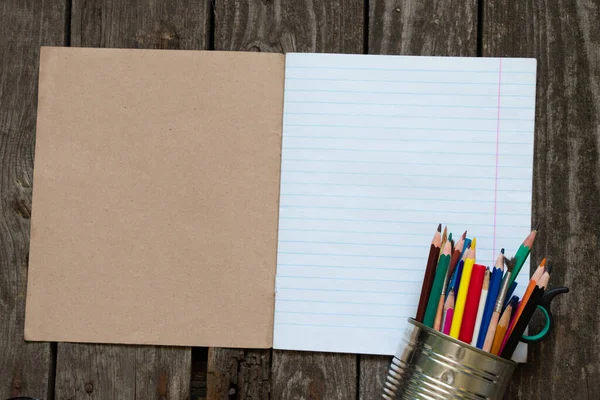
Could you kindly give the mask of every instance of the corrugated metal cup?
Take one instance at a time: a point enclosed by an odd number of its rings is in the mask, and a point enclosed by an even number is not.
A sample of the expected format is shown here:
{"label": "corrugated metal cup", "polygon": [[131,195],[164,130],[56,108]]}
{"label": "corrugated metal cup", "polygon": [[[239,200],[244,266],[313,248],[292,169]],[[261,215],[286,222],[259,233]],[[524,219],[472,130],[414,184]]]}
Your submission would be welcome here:
{"label": "corrugated metal cup", "polygon": [[512,361],[501,358],[480,350],[427,327],[411,318],[404,336],[392,361],[385,385],[383,398],[388,400],[397,399],[421,399],[425,400],[444,399],[502,399],[517,364]]}

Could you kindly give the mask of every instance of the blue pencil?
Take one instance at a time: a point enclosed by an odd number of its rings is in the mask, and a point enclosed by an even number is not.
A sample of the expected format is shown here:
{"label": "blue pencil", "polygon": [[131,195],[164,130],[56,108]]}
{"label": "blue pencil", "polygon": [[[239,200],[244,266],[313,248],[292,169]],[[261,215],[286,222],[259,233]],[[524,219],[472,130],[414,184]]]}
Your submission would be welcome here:
{"label": "blue pencil", "polygon": [[487,296],[480,328],[480,330],[476,344],[477,349],[478,348],[482,350],[489,326],[490,321],[493,313],[494,307],[499,291],[502,278],[502,269],[494,267],[492,273],[489,289]]}
{"label": "blue pencil", "polygon": [[456,267],[446,292],[446,296],[447,298],[449,291],[450,286],[455,289],[455,294],[457,292],[464,263],[463,257],[465,253],[471,244],[471,239],[465,238],[464,246],[457,267]]}

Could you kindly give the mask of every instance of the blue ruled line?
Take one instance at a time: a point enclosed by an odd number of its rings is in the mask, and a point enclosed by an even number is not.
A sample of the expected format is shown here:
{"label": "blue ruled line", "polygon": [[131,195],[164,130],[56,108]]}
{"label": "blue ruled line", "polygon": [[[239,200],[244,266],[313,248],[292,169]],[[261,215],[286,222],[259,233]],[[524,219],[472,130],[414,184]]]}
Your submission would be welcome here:
{"label": "blue ruled line", "polygon": [[303,279],[330,280],[340,280],[353,281],[376,282],[384,282],[405,283],[421,283],[423,279],[415,280],[400,280],[384,279],[352,278],[330,277],[301,276],[277,275],[277,278]]}
{"label": "blue ruled line", "polygon": [[[384,161],[372,161],[350,160],[338,160],[316,159],[302,159],[286,158],[282,161],[287,162],[293,161],[300,162],[316,162],[335,163],[370,164],[393,165],[422,165],[431,166],[439,168],[450,167],[476,167],[481,168],[483,167],[496,168],[495,164],[491,165],[481,164],[452,164],[430,163],[408,162]],[[509,165],[498,165],[498,168],[533,169],[533,166]],[[460,155],[464,157],[464,154]]]}
{"label": "blue ruled line", "polygon": [[[472,179],[495,180],[495,176],[472,176],[450,175],[444,175],[440,174],[435,176],[423,174],[412,174],[390,173],[368,172],[356,172],[334,171],[310,170],[290,170],[282,169],[281,172],[286,173],[324,174],[341,175],[355,175],[378,176],[395,176],[418,177],[441,179],[442,178],[455,179]],[[504,178],[498,178],[498,180],[518,180],[531,182],[531,178],[524,178],[506,177]]]}
{"label": "blue ruled line", "polygon": [[359,302],[339,301],[317,300],[293,299],[283,299],[278,297],[276,302],[291,302],[314,303],[323,303],[342,304],[365,305],[385,306],[404,307],[416,307],[416,304],[407,304],[385,303],[381,303]]}
{"label": "blue ruled line", "polygon": [[425,268],[415,268],[397,267],[387,268],[383,267],[361,266],[345,266],[333,265],[311,264],[293,264],[277,263],[277,267],[295,267],[308,268],[312,267],[319,268],[329,268],[352,269],[375,270],[383,270],[398,271],[400,270],[405,271],[412,271],[423,272]]}
{"label": "blue ruled line", "polygon": [[275,325],[287,325],[296,326],[317,327],[340,328],[354,328],[374,330],[384,330],[401,331],[401,328],[379,327],[370,326],[348,325],[330,325],[308,324],[297,323],[279,322],[275,322]]}
{"label": "blue ruled line", "polygon": [[[467,93],[434,93],[412,92],[397,92],[375,91],[338,90],[316,89],[294,89],[286,88],[284,92],[298,92],[341,93],[373,94],[402,95],[406,95],[417,96],[421,95],[430,96],[450,96],[473,97],[490,97],[497,98],[498,94],[474,93],[473,94]],[[502,94],[503,98],[509,97],[512,98],[529,98],[527,99],[535,98],[535,95],[518,95]]]}
{"label": "blue ruled line", "polygon": [[368,291],[360,290],[338,289],[314,288],[299,288],[283,287],[279,287],[278,290],[287,290],[310,291],[319,291],[342,292],[364,293],[379,294],[395,294],[399,295],[408,294],[418,294],[421,292],[393,291],[378,291],[366,290]]}
{"label": "blue ruled line", "polygon": [[[315,244],[338,245],[366,246],[383,247],[408,248],[415,248],[415,245],[401,244],[389,244],[367,243],[343,242],[314,241],[289,240],[279,240],[279,243],[296,243]],[[476,250],[494,250],[491,248],[487,248],[478,246]]]}
{"label": "blue ruled line", "polygon": [[[294,151],[294,150],[309,151],[340,151],[363,152],[371,152],[404,153],[414,155],[424,154],[420,152],[405,150],[374,149],[362,149],[340,148],[314,148],[292,147],[285,146],[281,149],[285,151],[289,150]],[[462,152],[440,151],[427,151],[425,154],[452,155],[459,157],[464,157],[466,153]],[[498,156],[525,157],[532,157],[532,154],[521,154],[499,153]],[[477,156],[496,156],[496,153],[484,153],[479,152],[470,156],[472,157]]]}
{"label": "blue ruled line", "polygon": [[286,181],[282,180],[281,185],[293,185],[297,184],[302,185],[315,185],[338,186],[342,186],[346,187],[350,186],[361,187],[374,187],[397,188],[418,189],[447,190],[470,191],[474,192],[479,191],[506,192],[520,192],[529,193],[532,191],[525,189],[498,189],[476,188],[454,187],[419,186],[411,185],[388,185],[368,184],[342,183],[320,182],[308,182]]}
{"label": "blue ruled line", "polygon": [[[432,222],[410,221],[386,220],[374,220],[352,219],[323,218],[296,217],[287,217],[283,216],[279,219],[294,220],[314,220],[337,221],[362,222],[385,223],[394,223],[411,224],[428,225],[432,225]],[[517,225],[513,224],[505,225],[496,224],[497,227],[522,228],[527,228],[531,226],[529,224],[525,225]],[[470,225],[475,226],[485,226],[487,227],[491,224],[484,224],[470,223]]]}
{"label": "blue ruled line", "polygon": [[[330,113],[294,112],[285,112],[284,115],[300,115],[323,116],[359,117],[373,117],[394,118],[417,119],[422,119],[429,120],[433,119],[452,120],[475,120],[498,121],[497,117],[486,118],[480,117],[460,117],[438,116],[418,116],[408,115],[386,114],[362,114]],[[534,122],[532,118],[505,118],[501,117],[499,121],[521,121]]]}
{"label": "blue ruled line", "polygon": [[[355,196],[323,194],[312,194],[290,193],[286,193],[283,192],[279,195],[282,196],[321,197],[343,198],[366,199],[374,199],[397,200],[431,201],[442,202],[459,202],[464,201],[461,199],[453,199],[431,198],[414,198],[392,197],[370,196]],[[499,201],[489,200],[469,199],[469,202],[476,203],[488,203],[509,204],[531,204],[531,200],[525,201]]]}
{"label": "blue ruled line", "polygon": [[408,318],[408,316],[389,315],[373,314],[364,314],[342,313],[327,313],[315,312],[293,311],[279,310],[275,310],[275,313],[286,314],[316,315],[338,316],[361,317],[387,318],[404,319]]}
{"label": "blue ruled line", "polygon": [[[357,70],[380,71],[395,71],[418,72],[431,72],[454,73],[488,73],[498,75],[500,70],[460,70],[452,69],[422,69],[400,68],[388,68],[366,67],[351,67],[329,66],[318,66],[296,65],[286,65],[286,69],[322,69],[345,70]],[[526,74],[530,75],[535,74],[535,71],[508,71],[502,70],[502,74]]]}
{"label": "blue ruled line", "polygon": [[[497,105],[490,106],[470,105],[460,105],[438,104],[417,104],[395,103],[381,103],[359,102],[347,102],[325,101],[310,101],[290,100],[286,100],[286,104],[321,104],[344,105],[388,106],[401,107],[415,107],[447,108],[463,108],[486,109],[490,109],[497,110]],[[534,110],[535,107],[506,106],[502,106],[502,109]]]}
{"label": "blue ruled line", "polygon": [[[493,85],[497,87],[499,83],[498,81],[492,82],[464,82],[432,81],[422,81],[400,80],[390,80],[368,79],[359,79],[337,78],[312,78],[286,77],[286,81],[328,81],[351,82],[358,82],[356,83],[364,82],[375,83],[379,82],[386,83],[394,83],[437,84],[464,85]],[[500,82],[500,85],[523,86],[535,86],[535,83],[512,83]]]}
{"label": "blue ruled line", "polygon": [[[311,139],[309,140],[320,139],[358,140],[379,141],[389,141],[409,143],[432,143],[431,139],[418,140],[414,139],[390,138],[359,137],[323,136],[292,135],[287,134],[283,136],[284,139]],[[533,141],[521,142],[511,142],[503,141],[501,145],[532,145]],[[469,143],[476,144],[483,144],[496,145],[496,141],[474,141],[470,140]],[[435,142],[456,144],[456,141],[450,140],[437,140],[436,138]]]}
{"label": "blue ruled line", "polygon": [[[433,211],[430,209],[405,209],[393,208],[389,209],[381,208],[349,207],[326,206],[296,205],[285,205],[281,204],[280,209],[287,208],[321,209],[348,210],[381,211],[406,212],[411,212],[409,213],[417,212],[426,213],[430,213]],[[452,210],[446,212],[454,214],[477,215],[492,215],[495,213],[492,211],[485,212],[463,211],[456,211]],[[529,217],[531,213],[502,213],[496,212],[495,215],[508,216],[516,216]]]}
{"label": "blue ruled line", "polygon": [[[293,231],[304,232],[331,233],[339,233],[362,234],[376,234],[385,235],[408,236],[414,236],[431,237],[431,233],[423,233],[401,232],[382,232],[364,231],[332,230],[310,229],[301,229],[283,228],[279,228],[280,231],[288,231],[295,232]],[[506,237],[496,236],[496,239],[507,240],[522,240],[524,237]],[[487,236],[478,234],[477,237],[480,238],[493,238],[493,236]],[[311,265],[314,266],[319,266],[317,265]],[[365,268],[363,267],[357,267],[360,268]]]}
{"label": "blue ruled line", "polygon": [[[364,129],[383,129],[398,130],[419,131],[462,132],[485,132],[496,133],[497,129],[483,129],[439,128],[414,127],[390,126],[377,126],[355,125],[322,124],[293,124],[284,122],[283,127],[312,127],[335,128],[342,128],[349,129],[347,128]],[[527,130],[501,129],[501,133],[521,133],[533,135],[533,130]]]}
{"label": "blue ruled line", "polygon": [[319,256],[344,257],[364,257],[371,258],[394,259],[409,259],[422,260],[422,257],[395,256],[372,255],[350,254],[323,253],[316,253],[296,252],[292,252],[278,251],[278,254],[285,255],[296,255]]}

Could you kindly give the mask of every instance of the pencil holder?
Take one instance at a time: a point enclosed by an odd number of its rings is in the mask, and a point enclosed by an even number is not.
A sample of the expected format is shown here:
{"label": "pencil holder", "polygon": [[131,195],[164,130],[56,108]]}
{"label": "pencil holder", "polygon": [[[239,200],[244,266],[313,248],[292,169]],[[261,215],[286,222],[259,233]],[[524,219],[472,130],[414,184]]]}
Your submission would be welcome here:
{"label": "pencil holder", "polygon": [[502,399],[517,364],[512,361],[501,358],[454,339],[430,328],[410,318],[408,326],[403,339],[399,345],[390,367],[385,384],[383,398],[388,400],[401,399],[422,399],[426,400],[441,399]]}

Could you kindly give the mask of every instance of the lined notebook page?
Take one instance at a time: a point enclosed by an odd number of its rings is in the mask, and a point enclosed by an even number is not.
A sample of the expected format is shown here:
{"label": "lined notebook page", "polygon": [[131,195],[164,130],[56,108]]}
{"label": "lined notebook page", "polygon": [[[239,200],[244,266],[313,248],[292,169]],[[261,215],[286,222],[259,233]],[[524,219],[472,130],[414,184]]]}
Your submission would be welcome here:
{"label": "lined notebook page", "polygon": [[[393,355],[410,316],[414,317],[431,240],[438,223],[447,224],[456,237],[469,228],[469,237],[477,236],[477,262],[491,266],[502,246],[512,255],[530,231],[531,213],[536,63],[534,59],[446,58],[354,55],[288,54],[286,60],[283,139],[274,338],[274,348],[284,349]],[[529,267],[526,263],[518,280],[521,293],[527,284]]]}

